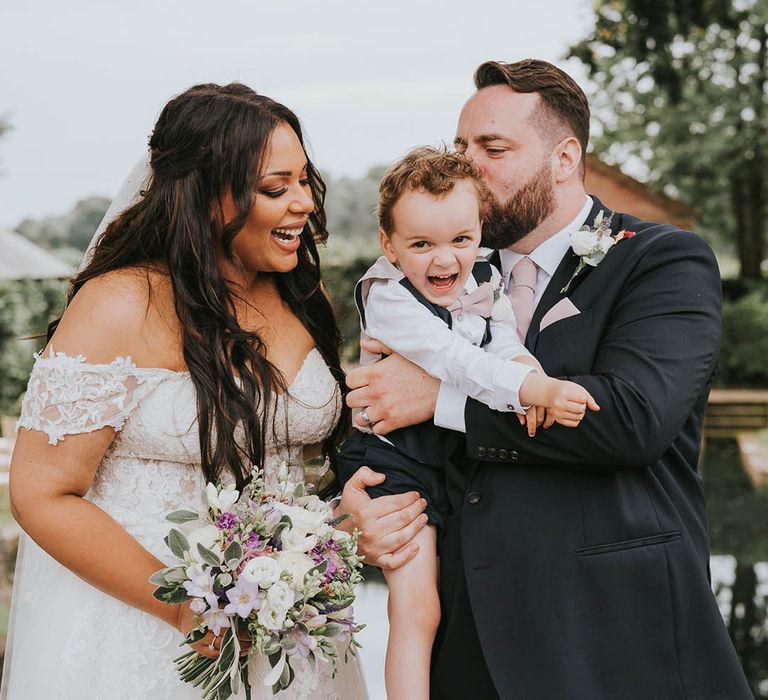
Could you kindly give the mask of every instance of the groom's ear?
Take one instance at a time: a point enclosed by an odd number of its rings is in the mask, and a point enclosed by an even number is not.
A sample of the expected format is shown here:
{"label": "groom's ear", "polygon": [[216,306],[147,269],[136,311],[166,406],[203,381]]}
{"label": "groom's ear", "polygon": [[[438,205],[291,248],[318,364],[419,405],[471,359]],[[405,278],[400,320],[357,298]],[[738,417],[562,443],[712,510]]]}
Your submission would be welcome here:
{"label": "groom's ear", "polygon": [[575,175],[580,176],[581,168],[581,162],[583,155],[581,146],[579,140],[572,136],[559,141],[553,152],[554,164],[554,176],[555,182],[560,183],[564,182]]}
{"label": "groom's ear", "polygon": [[394,265],[397,260],[397,256],[392,245],[389,235],[385,232],[383,228],[379,229],[380,246],[386,258]]}

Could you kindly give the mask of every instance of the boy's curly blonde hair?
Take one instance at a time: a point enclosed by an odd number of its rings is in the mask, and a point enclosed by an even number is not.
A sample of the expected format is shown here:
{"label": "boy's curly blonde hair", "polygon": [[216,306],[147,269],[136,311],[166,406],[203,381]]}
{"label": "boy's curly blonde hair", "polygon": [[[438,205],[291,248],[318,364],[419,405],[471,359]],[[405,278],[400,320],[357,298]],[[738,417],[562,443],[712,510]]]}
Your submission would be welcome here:
{"label": "boy's curly blonde hair", "polygon": [[452,190],[456,182],[469,179],[477,195],[481,223],[484,219],[491,204],[492,196],[482,179],[478,170],[471,160],[459,153],[450,151],[446,148],[420,147],[411,151],[387,170],[380,184],[377,211],[380,228],[389,236],[394,230],[392,210],[399,199],[407,192],[412,190],[425,192],[437,196],[444,195]]}

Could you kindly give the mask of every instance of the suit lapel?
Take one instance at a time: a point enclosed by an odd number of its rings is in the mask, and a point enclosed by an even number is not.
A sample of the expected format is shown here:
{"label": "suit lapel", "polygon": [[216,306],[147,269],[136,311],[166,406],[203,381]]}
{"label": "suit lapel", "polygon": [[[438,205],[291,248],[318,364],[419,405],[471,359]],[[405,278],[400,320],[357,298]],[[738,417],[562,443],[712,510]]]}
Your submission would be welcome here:
{"label": "suit lapel", "polygon": [[[592,266],[585,266],[571,283],[567,294],[563,294],[562,290],[571,279],[579,260],[578,256],[569,248],[549,282],[536,308],[525,339],[525,345],[531,352],[535,352],[541,321],[544,315],[559,301],[566,296],[571,296],[577,287],[592,270]],[[611,229],[614,234],[618,231],[618,222],[619,216],[603,205],[597,197],[592,196],[593,205],[586,219],[585,224],[591,227],[600,210],[604,211],[604,217],[614,217],[611,221]]]}

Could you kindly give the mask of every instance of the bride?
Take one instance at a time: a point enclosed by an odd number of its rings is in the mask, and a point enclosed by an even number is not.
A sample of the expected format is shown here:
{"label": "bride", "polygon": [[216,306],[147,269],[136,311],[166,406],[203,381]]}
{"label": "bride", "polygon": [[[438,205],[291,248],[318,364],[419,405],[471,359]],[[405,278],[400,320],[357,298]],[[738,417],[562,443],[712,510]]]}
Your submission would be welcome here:
{"label": "bride", "polygon": [[[230,479],[242,487],[253,464],[264,464],[268,481],[283,460],[297,479],[303,478],[303,459],[316,454],[332,455],[346,428],[347,416],[340,391],[339,335],[329,302],[321,287],[316,243],[327,238],[323,208],[324,184],[305,152],[299,121],[289,109],[241,85],[197,85],[165,105],[150,140],[150,176],[138,200],[110,223],[72,285],[66,309],[34,367],[22,410],[10,481],[13,513],[25,532],[17,571],[14,605],[2,697],[11,700],[91,699],[95,700],[198,699],[201,691],[178,681],[172,659],[184,652],[179,645],[195,624],[188,604],[168,605],[153,599],[149,575],[172,561],[163,539],[169,527],[164,515],[185,506],[199,507],[203,483]],[[332,679],[330,664],[300,669],[292,686],[279,697],[354,700],[368,697],[358,663],[354,658]],[[264,659],[255,659],[254,697],[273,697],[257,676],[269,669]],[[216,657],[218,640],[210,633],[192,648]]]}

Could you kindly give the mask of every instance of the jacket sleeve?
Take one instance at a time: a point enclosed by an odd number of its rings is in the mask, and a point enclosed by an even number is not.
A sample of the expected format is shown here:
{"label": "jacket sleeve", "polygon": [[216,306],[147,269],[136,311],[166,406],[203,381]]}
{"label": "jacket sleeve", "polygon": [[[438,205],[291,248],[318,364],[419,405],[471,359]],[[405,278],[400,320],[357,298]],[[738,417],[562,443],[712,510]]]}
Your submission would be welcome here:
{"label": "jacket sleeve", "polygon": [[[721,283],[717,263],[709,246],[695,234],[680,231],[656,237],[640,254],[614,303],[589,375],[563,377],[582,385],[593,395],[602,410],[589,412],[577,428],[554,426],[530,439],[513,416],[496,413],[470,398],[465,409],[468,456],[475,459],[615,471],[645,467],[661,458],[689,418],[693,408],[707,389],[717,363],[720,335]],[[497,459],[500,449],[509,459]]]}

